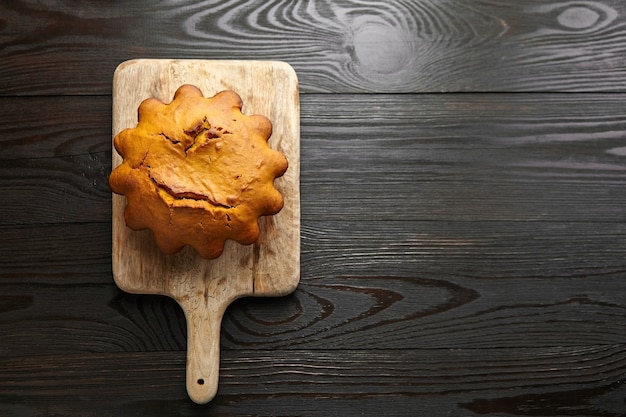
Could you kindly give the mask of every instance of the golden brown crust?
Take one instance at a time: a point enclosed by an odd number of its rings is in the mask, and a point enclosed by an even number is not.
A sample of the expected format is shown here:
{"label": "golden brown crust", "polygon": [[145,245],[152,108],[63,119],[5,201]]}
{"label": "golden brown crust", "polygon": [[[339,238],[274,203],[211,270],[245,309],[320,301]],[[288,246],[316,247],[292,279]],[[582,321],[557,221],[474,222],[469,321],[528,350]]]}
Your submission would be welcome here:
{"label": "golden brown crust", "polygon": [[115,148],[124,160],[110,175],[109,183],[113,192],[125,195],[128,201],[124,214],[127,226],[135,230],[152,229],[158,247],[165,253],[175,253],[190,244],[204,258],[216,258],[222,253],[225,240],[231,239],[243,244],[255,243],[259,234],[258,217],[278,213],[283,205],[283,197],[273,185],[274,179],[283,175],[287,168],[287,161],[284,155],[270,148],[267,143],[272,131],[271,121],[260,115],[246,116],[241,113],[242,99],[233,91],[223,91],[210,98],[205,98],[196,86],[184,85],[177,90],[171,103],[165,104],[154,98],[147,99],[139,106],[139,122],[136,128],[125,129],[114,138]]}

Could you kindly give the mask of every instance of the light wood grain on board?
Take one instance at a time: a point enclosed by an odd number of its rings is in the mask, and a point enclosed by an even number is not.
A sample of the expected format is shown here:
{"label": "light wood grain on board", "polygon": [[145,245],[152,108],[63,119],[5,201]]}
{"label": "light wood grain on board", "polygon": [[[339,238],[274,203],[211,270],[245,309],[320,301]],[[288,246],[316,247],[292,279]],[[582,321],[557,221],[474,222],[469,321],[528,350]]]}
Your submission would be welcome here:
{"label": "light wood grain on board", "polygon": [[[258,244],[246,247],[229,241],[223,255],[216,260],[208,261],[199,258],[190,250],[184,250],[176,256],[162,256],[152,243],[150,233],[136,233],[125,227],[122,214],[125,198],[114,195],[113,218],[114,242],[114,260],[113,264],[115,276],[127,292],[169,294],[172,288],[166,288],[167,280],[158,275],[165,269],[170,269],[183,278],[187,271],[194,270],[225,279],[239,279],[243,270],[248,275],[246,295],[275,296],[291,292],[297,283],[299,276],[299,108],[296,74],[286,64],[270,62],[160,60],[135,60],[121,65],[116,72],[114,83],[113,135],[137,124],[137,108],[145,98],[154,97],[169,103],[179,85],[189,83],[198,86],[207,98],[225,89],[235,90],[243,99],[243,114],[263,114],[273,122],[273,131],[269,145],[286,155],[290,165],[284,176],[276,180],[275,184],[285,198],[285,205],[279,214],[261,219],[262,232]],[[152,260],[140,276],[127,276],[122,265],[146,255]],[[175,288],[174,298],[188,296],[187,288]],[[112,165],[117,166],[122,160],[115,151]],[[162,284],[160,288],[154,282]]]}

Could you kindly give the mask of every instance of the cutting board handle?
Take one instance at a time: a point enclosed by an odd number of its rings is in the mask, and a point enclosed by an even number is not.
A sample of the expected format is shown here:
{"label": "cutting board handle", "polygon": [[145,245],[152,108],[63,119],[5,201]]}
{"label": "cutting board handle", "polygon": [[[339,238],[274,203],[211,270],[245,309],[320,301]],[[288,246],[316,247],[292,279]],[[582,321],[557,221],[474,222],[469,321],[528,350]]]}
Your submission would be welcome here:
{"label": "cutting board handle", "polygon": [[179,302],[185,314],[187,323],[187,358],[186,385],[189,397],[196,403],[201,404],[209,403],[215,396],[218,390],[220,358],[220,332],[223,315],[228,303],[209,297],[199,300],[189,298],[190,302]]}

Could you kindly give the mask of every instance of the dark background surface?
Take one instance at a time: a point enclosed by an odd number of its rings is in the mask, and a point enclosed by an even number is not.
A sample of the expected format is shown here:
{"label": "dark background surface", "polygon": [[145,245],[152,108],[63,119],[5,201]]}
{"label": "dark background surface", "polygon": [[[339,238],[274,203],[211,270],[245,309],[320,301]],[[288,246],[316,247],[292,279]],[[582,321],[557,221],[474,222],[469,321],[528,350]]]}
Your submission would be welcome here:
{"label": "dark background surface", "polygon": [[[626,411],[626,5],[622,0],[587,1],[509,0],[321,1],[5,1],[0,4],[0,416],[379,416],[624,416]],[[300,286],[293,295],[274,299],[248,298],[233,303],[223,321],[220,389],[214,401],[205,407],[192,404],[184,389],[186,330],[182,310],[166,297],[123,294],[114,284],[111,269],[111,197],[106,180],[111,168],[111,93],[113,72],[119,63],[134,58],[254,59],[287,61],[299,74],[301,98],[302,257]]]}

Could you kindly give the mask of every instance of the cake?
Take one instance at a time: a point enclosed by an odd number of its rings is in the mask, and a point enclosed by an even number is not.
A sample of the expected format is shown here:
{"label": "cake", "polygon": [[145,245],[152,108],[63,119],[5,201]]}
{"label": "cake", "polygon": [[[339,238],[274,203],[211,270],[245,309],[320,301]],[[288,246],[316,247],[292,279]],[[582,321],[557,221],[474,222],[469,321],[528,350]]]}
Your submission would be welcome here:
{"label": "cake", "polygon": [[138,126],[121,131],[114,139],[114,147],[123,159],[122,163],[112,171],[109,181],[112,192],[126,196],[127,202],[124,215],[126,225],[134,230],[150,229],[160,250],[167,254],[177,253],[186,245],[193,247],[201,257],[211,259],[219,257],[223,250],[225,241],[230,239],[245,245],[254,243],[259,237],[259,217],[277,214],[283,208],[283,197],[274,185],[274,180],[284,174],[288,165],[286,156],[268,146],[268,140],[272,132],[272,125],[269,119],[260,115],[244,115],[241,111],[243,103],[239,95],[232,91],[223,91],[210,98],[205,98],[197,86],[183,85],[177,90],[171,103],[167,104],[155,98],[146,99],[138,106]]}

